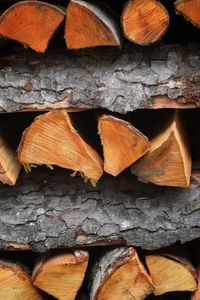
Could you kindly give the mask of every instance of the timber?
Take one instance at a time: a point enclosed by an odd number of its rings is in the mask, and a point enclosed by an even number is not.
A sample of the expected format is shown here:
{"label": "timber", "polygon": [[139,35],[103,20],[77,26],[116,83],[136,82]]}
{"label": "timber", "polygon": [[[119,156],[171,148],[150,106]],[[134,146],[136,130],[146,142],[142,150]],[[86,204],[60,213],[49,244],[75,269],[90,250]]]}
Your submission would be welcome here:
{"label": "timber", "polygon": [[114,176],[116,176],[136,161],[146,153],[150,149],[150,144],[147,137],[134,127],[130,123],[123,120],[107,114],[104,114],[98,117],[98,129],[101,140],[102,141],[104,157],[104,171]]}
{"label": "timber", "polygon": [[[20,172],[21,166],[18,161],[17,161],[15,152],[11,146],[9,144],[8,137],[5,136],[6,128],[4,125],[0,130],[0,181],[5,184],[12,185],[14,185],[16,182]],[[13,134],[15,134],[14,131]]]}
{"label": "timber", "polygon": [[161,129],[151,140],[151,146],[149,152],[139,161],[131,167],[131,171],[134,175],[138,176],[138,178],[147,182],[151,182],[158,185],[171,186],[184,187],[188,187],[190,183],[191,171],[191,157],[189,144],[183,124],[180,113],[181,112],[175,111],[170,118],[163,130],[163,124],[160,125]]}
{"label": "timber", "polygon": [[109,251],[101,258],[92,271],[92,277],[93,275],[91,286],[90,300],[101,300],[108,299],[125,300],[129,299],[142,300],[144,299],[154,291],[152,281],[147,271],[142,263],[138,257],[137,250],[131,247],[130,248],[122,247]]}
{"label": "timber", "polygon": [[60,25],[64,20],[65,14],[62,10],[54,6],[44,2],[38,1],[22,1],[15,4],[10,7],[4,12],[0,18],[0,36],[16,41],[24,45],[33,49],[38,52],[45,52],[51,39],[53,35]]}
{"label": "timber", "polygon": [[121,34],[120,29],[115,16],[106,6],[101,5],[96,2],[92,1],[75,0],[71,0],[68,5],[67,10],[66,19],[65,36],[66,44],[68,49],[77,49],[90,47],[103,46],[116,46],[121,47]]}
{"label": "timber", "polygon": [[197,268],[198,274],[197,282],[198,282],[197,290],[194,292],[193,293],[191,297],[191,300],[200,300],[200,269],[199,264]]}
{"label": "timber", "polygon": [[14,187],[2,186],[0,190],[0,248],[5,249],[14,244],[20,244],[40,252],[53,248],[66,247],[79,247],[89,245],[102,245],[123,244],[139,246],[145,249],[155,249],[170,245],[178,240],[183,243],[199,237],[200,226],[199,222],[200,210],[200,190],[198,182],[192,181],[190,187],[186,189],[163,187],[137,182],[130,173],[121,175],[116,178],[106,175],[100,180],[96,188],[92,187],[90,183],[85,183],[79,176],[72,179],[66,171],[61,169],[54,172],[44,169],[35,169],[28,175],[23,173]]}
{"label": "timber", "polygon": [[57,110],[38,116],[31,125],[24,131],[18,150],[18,158],[19,162],[25,165],[41,165],[45,164],[49,166],[55,165],[75,171],[80,173],[89,180],[98,181],[103,174],[103,163],[101,157],[93,147],[89,145],[87,141],[79,133],[74,124],[72,114],[68,113],[64,110]]}
{"label": "timber", "polygon": [[25,269],[18,265],[13,263],[11,263],[4,261],[0,261],[0,295],[1,299],[11,300],[15,299],[16,300],[42,300],[44,299],[39,293],[32,285],[30,276]]}
{"label": "timber", "polygon": [[86,251],[79,251],[77,250],[73,253],[69,253],[62,251],[60,254],[56,253],[49,255],[43,255],[42,257],[36,265],[32,277],[32,281],[34,286],[40,289],[53,296],[57,299],[62,300],[68,299],[69,300],[74,300],[78,291],[82,284],[85,274],[87,268],[89,255]]}
{"label": "timber", "polygon": [[146,255],[146,261],[148,269],[150,273],[155,290],[154,289],[154,294],[157,296],[170,292],[186,291],[193,292],[197,290],[197,276],[196,272],[192,264],[188,258],[184,256],[166,252],[159,254],[152,254]]}
{"label": "timber", "polygon": [[0,58],[0,112],[4,111],[11,112],[23,110],[50,110],[56,108],[106,108],[112,111],[124,113],[137,109],[151,107],[156,96],[165,96],[173,99],[172,104],[177,101],[186,105],[193,103],[199,105],[200,93],[200,49],[199,45],[176,45],[156,46],[149,49],[139,49],[133,46],[127,45],[120,51],[116,49],[107,48],[103,50],[98,48],[93,51],[89,50],[83,50],[78,52],[54,51],[47,54],[43,57],[29,51],[28,50],[14,55]]}
{"label": "timber", "polygon": [[121,20],[124,36],[132,42],[143,46],[148,45],[154,43],[160,39],[166,32],[168,28],[169,24],[169,16],[168,12],[164,6],[160,2],[153,0],[129,0],[125,6],[122,13]]}
{"label": "timber", "polygon": [[197,0],[177,0],[175,3],[175,7],[177,11],[178,12],[182,14],[185,18],[188,21],[193,22],[191,23],[199,28],[200,28],[200,18],[199,14],[200,6],[200,2]]}

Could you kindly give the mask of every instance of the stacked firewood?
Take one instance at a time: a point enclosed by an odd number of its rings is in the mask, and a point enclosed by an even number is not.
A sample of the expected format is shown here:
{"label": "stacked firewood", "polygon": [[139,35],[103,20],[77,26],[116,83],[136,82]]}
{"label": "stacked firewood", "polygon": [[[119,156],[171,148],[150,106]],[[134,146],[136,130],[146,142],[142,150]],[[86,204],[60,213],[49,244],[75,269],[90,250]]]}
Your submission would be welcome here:
{"label": "stacked firewood", "polygon": [[[52,250],[44,254],[39,254],[28,251],[1,252],[0,269],[0,299],[31,300],[57,299],[62,300],[81,300],[85,299],[96,300],[126,300],[161,299],[165,300],[176,299],[200,300],[199,254],[198,251],[191,251],[191,244],[181,246],[177,244],[170,247],[152,252],[139,250],[138,248],[126,246],[106,248],[100,247],[80,250]],[[199,241],[194,243],[198,247]]]}
{"label": "stacked firewood", "polygon": [[[171,4],[166,1],[161,2],[154,0],[137,0],[121,1],[121,5],[124,3],[120,10],[116,9],[120,6],[116,1],[98,1],[92,0],[88,1],[84,0],[70,0],[66,7],[57,6],[56,4],[63,4],[64,1],[59,3],[55,0],[56,5],[44,1],[27,1],[3,0],[1,17],[0,18],[0,36],[4,38],[13,40],[33,49],[38,52],[45,52],[50,42],[54,36],[58,34],[60,28],[65,27],[64,32],[64,37],[67,49],[77,49],[89,47],[104,46],[116,46],[121,48],[124,39],[123,36],[130,41],[139,45],[150,45],[160,40],[168,30],[170,22]],[[200,4],[198,0],[177,0],[173,5],[173,13],[177,12],[181,14],[195,26],[199,27],[200,21],[198,12],[200,8]]]}
{"label": "stacked firewood", "polygon": [[[16,183],[20,170],[21,164],[27,173],[31,172],[31,169],[41,165],[45,165],[53,170],[54,166],[72,170],[71,176],[81,175],[85,182],[90,181],[94,187],[105,172],[113,176],[117,176],[130,166],[131,173],[135,175],[142,181],[164,186],[189,187],[192,171],[192,158],[199,159],[199,145],[192,146],[199,131],[189,127],[195,127],[199,114],[194,114],[193,120],[187,120],[187,110],[185,113],[179,110],[142,110],[126,115],[114,114],[107,111],[93,111],[71,112],[61,109],[36,115],[25,114],[12,117],[2,120],[1,131],[1,154],[0,158],[1,164],[1,182],[12,185]],[[15,127],[15,143],[9,143]],[[21,129],[17,126],[21,122]],[[194,157],[193,151],[197,152]]]}

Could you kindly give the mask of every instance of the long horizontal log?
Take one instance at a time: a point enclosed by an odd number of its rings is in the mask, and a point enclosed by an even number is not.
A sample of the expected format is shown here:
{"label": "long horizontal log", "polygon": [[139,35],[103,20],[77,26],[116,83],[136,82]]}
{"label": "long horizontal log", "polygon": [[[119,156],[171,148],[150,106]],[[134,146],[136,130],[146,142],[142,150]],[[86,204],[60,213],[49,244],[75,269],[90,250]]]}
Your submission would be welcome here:
{"label": "long horizontal log", "polygon": [[[123,113],[140,108],[149,107],[153,106],[157,98],[165,103],[166,98],[168,108],[176,102],[182,107],[193,104],[199,105],[200,93],[200,45],[186,46],[167,45],[167,46],[157,46],[150,49],[141,49],[132,45],[124,47],[123,51],[115,49],[103,49],[87,50],[76,52],[54,52],[41,56],[28,50],[9,57],[0,57],[0,111],[41,110],[56,108],[105,108]],[[169,98],[175,99],[169,102]],[[163,106],[161,102],[159,105]]]}
{"label": "long horizontal log", "polygon": [[64,169],[55,171],[43,170],[33,170],[29,175],[23,174],[15,187],[1,186],[0,193],[0,248],[18,247],[29,248],[39,251],[45,251],[50,248],[63,247],[76,247],[92,245],[125,244],[139,246],[145,249],[154,249],[169,245],[177,241],[185,242],[199,237],[200,227],[200,190],[198,182],[193,182],[188,189],[170,188],[165,188],[139,182],[132,176],[128,174],[123,174],[116,178],[107,175],[100,180],[96,188],[92,187],[89,183],[85,184],[80,177],[71,178]]}

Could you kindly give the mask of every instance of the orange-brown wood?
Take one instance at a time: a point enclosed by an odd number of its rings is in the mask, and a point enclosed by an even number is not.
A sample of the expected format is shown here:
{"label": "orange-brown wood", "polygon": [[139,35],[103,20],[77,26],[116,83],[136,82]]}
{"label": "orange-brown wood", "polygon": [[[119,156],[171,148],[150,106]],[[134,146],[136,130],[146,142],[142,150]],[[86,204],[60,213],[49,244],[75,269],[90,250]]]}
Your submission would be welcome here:
{"label": "orange-brown wood", "polygon": [[84,48],[88,47],[105,46],[121,46],[120,33],[119,25],[118,25],[113,16],[105,7],[99,6],[99,3],[95,3],[94,1],[72,0],[69,3],[67,8],[66,21],[65,37],[67,48],[74,49]]}
{"label": "orange-brown wood", "polygon": [[0,180],[2,183],[10,185],[14,185],[16,182],[17,178],[18,178],[21,166],[20,165],[16,159],[14,151],[3,141],[0,141]]}
{"label": "orange-brown wood", "polygon": [[131,165],[148,151],[150,147],[150,143],[146,137],[134,127],[130,123],[110,115],[102,114],[98,119],[98,129],[101,139],[103,147],[104,159],[104,171],[116,177],[120,173],[125,169]]}
{"label": "orange-brown wood", "polygon": [[172,114],[172,116],[169,121],[166,127],[159,132],[151,141],[151,146],[149,152],[142,158],[131,167],[131,172],[135,175],[139,177],[142,181],[151,182],[158,185],[184,187],[188,187],[190,183],[191,169],[191,158],[190,151],[187,139],[180,115],[178,112]]}
{"label": "orange-brown wood", "polygon": [[31,282],[31,278],[28,273],[19,266],[18,265],[0,261],[0,299],[5,300],[42,300],[43,298],[39,293],[33,286]]}
{"label": "orange-brown wood", "polygon": [[36,266],[33,273],[32,280],[33,284],[38,288],[46,292],[51,295],[60,300],[74,300],[78,291],[82,284],[88,264],[88,259],[89,257],[87,251],[76,251],[73,253],[69,253],[55,254],[49,257],[44,256],[41,260]]}
{"label": "orange-brown wood", "polygon": [[128,299],[142,300],[146,298],[150,294],[154,291],[154,288],[150,277],[143,264],[139,258],[136,250],[133,247],[128,256],[122,258],[118,261],[115,262],[114,266],[110,266],[109,271],[107,275],[102,283],[93,299],[96,300],[105,300],[109,299],[122,300],[130,300]]}
{"label": "orange-brown wood", "polygon": [[18,149],[18,160],[24,164],[33,164],[40,165],[44,164],[49,165],[55,165],[83,173],[88,178],[97,181],[103,174],[102,160],[99,155],[78,132],[74,126],[72,115],[65,110],[57,110],[38,116],[28,129],[26,129],[24,133]]}
{"label": "orange-brown wood", "polygon": [[189,260],[184,257],[180,257],[175,255],[169,254],[152,254],[146,256],[146,261],[155,289],[154,294],[158,296],[168,292],[189,291],[195,291],[197,288],[196,273],[194,268]]}
{"label": "orange-brown wood", "polygon": [[130,0],[125,7],[122,13],[121,22],[124,34],[126,38],[135,43],[141,45],[148,45],[153,43],[159,40],[166,32],[169,25],[169,15],[167,11],[163,5],[159,1],[151,0]]}
{"label": "orange-brown wood", "polygon": [[192,294],[191,299],[192,300],[200,300],[200,266],[197,267],[198,277],[198,281],[197,279],[198,283],[197,290]]}
{"label": "orange-brown wood", "polygon": [[187,20],[191,21],[195,26],[200,27],[200,13],[199,15],[200,7],[200,1],[198,0],[177,0],[175,3],[176,10],[183,15],[186,19]]}
{"label": "orange-brown wood", "polygon": [[2,36],[14,40],[23,44],[33,49],[38,52],[45,52],[49,42],[55,32],[59,26],[64,20],[65,14],[62,10],[54,6],[44,2],[36,1],[21,1],[8,8],[0,18],[0,36]]}
{"label": "orange-brown wood", "polygon": [[16,158],[14,150],[10,147],[6,141],[4,136],[3,131],[0,131],[0,181],[5,184],[12,185],[14,185],[19,175],[20,169],[21,167]]}

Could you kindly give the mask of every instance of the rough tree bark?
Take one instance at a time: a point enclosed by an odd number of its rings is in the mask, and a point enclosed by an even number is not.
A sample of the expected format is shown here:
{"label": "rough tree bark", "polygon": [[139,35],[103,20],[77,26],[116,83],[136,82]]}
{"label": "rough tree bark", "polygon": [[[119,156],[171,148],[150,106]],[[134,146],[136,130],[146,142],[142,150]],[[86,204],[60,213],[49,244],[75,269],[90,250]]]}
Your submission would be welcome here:
{"label": "rough tree bark", "polygon": [[[7,111],[30,110],[58,108],[105,108],[123,113],[140,108],[149,107],[155,103],[155,97],[159,96],[159,106],[163,106],[160,96],[164,96],[162,99],[168,103],[168,107],[173,105],[177,100],[181,107],[191,102],[198,107],[200,96],[200,45],[176,46],[177,45],[157,46],[147,49],[143,49],[133,46],[125,46],[123,50],[111,49],[103,49],[88,50],[73,52],[50,53],[44,56],[28,51],[8,57],[0,57],[0,63],[1,67],[0,72],[0,111]],[[169,101],[169,97],[175,99],[174,101]]]}
{"label": "rough tree bark", "polygon": [[192,182],[188,189],[170,188],[165,188],[139,182],[132,176],[128,174],[120,175],[117,179],[107,175],[101,180],[95,189],[89,184],[84,183],[80,177],[71,178],[66,170],[51,171],[38,169],[28,175],[22,175],[15,187],[1,186],[0,193],[0,248],[17,247],[27,249],[28,245],[34,249],[41,252],[54,247],[70,247],[103,244],[123,244],[139,246],[145,249],[153,249],[169,245],[177,241],[185,242],[199,237],[200,225],[200,190],[198,182]]}

